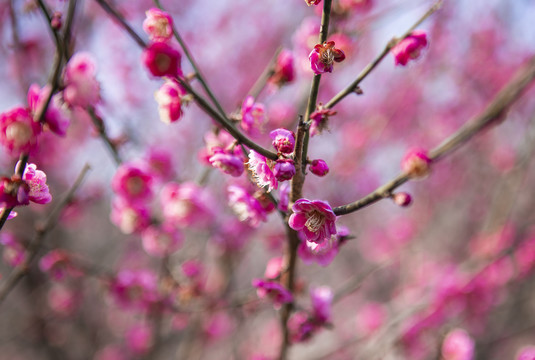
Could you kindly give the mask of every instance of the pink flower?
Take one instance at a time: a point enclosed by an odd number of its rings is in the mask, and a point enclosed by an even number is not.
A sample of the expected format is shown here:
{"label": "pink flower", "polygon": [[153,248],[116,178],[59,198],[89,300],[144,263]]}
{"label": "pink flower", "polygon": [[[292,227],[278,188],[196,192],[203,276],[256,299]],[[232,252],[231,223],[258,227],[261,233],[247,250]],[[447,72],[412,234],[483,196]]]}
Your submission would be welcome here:
{"label": "pink flower", "polygon": [[94,58],[88,53],[83,52],[81,53],[77,53],[71,58],[66,66],[64,76],[65,88],[63,92],[63,97],[66,103],[72,106],[78,106],[83,107],[94,106],[100,101],[100,86],[96,78],[96,67]]}
{"label": "pink flower", "polygon": [[310,339],[318,329],[312,322],[310,318],[308,313],[304,311],[298,311],[291,316],[288,322],[288,326],[290,334],[290,339],[291,343],[297,343],[304,342]]}
{"label": "pink flower", "polygon": [[49,189],[46,183],[47,178],[46,174],[42,171],[37,169],[35,164],[29,163],[26,167],[22,179],[28,184],[29,188],[29,192],[28,196],[30,201],[40,204],[44,204],[49,203],[52,199]]}
{"label": "pink flower", "polygon": [[265,278],[270,279],[274,279],[278,278],[281,274],[283,263],[283,257],[274,257],[269,260],[267,264],[266,269],[264,274]]}
{"label": "pink flower", "polygon": [[68,316],[73,314],[77,307],[80,303],[80,298],[76,292],[64,285],[60,283],[55,283],[49,291],[47,295],[48,304],[52,310],[61,315]]}
{"label": "pink flower", "polygon": [[317,44],[314,48],[309,55],[309,58],[312,70],[317,75],[328,72],[331,73],[333,70],[333,62],[340,62],[345,59],[345,55],[343,51],[334,47],[335,45],[334,41],[329,41],[322,44]]}
{"label": "pink flower", "polygon": [[278,181],[281,182],[289,180],[294,176],[296,171],[295,168],[294,163],[292,159],[280,159],[276,161],[273,171],[273,173]]}
{"label": "pink flower", "polygon": [[267,191],[269,192],[273,189],[277,189],[278,185],[278,182],[274,174],[272,169],[274,165],[272,161],[252,150],[251,150],[249,154],[249,160],[248,165],[249,169],[252,173],[254,179],[258,186],[261,187],[267,186]]}
{"label": "pink flower", "polygon": [[242,105],[241,110],[241,127],[248,133],[252,135],[257,134],[261,130],[267,119],[265,112],[265,108],[263,104],[255,103],[253,96],[247,96]]}
{"label": "pink flower", "polygon": [[126,334],[126,343],[128,347],[134,354],[138,355],[142,355],[147,353],[153,345],[152,338],[152,329],[147,325],[144,324],[140,325],[136,325],[129,329]]}
{"label": "pink flower", "polygon": [[474,341],[468,334],[465,330],[461,329],[454,329],[448,333],[443,343],[442,348],[442,355],[445,360],[472,360],[474,357]]}
{"label": "pink flower", "polygon": [[318,5],[321,1],[322,0],[305,0],[305,2],[306,2],[308,6],[314,5]]}
{"label": "pink flower", "polygon": [[156,257],[162,258],[178,250],[183,242],[183,236],[180,231],[169,225],[164,224],[163,226],[150,226],[143,231],[141,235],[143,248],[149,254]]}
{"label": "pink flower", "polygon": [[332,235],[328,240],[318,243],[305,240],[301,242],[298,248],[298,254],[305,264],[312,264],[310,263],[315,262],[322,266],[327,266],[332,262],[338,253],[340,247],[346,239],[349,234],[349,230],[343,226],[337,229],[337,235]]}
{"label": "pink flower", "polygon": [[182,115],[182,97],[186,95],[186,92],[178,82],[167,78],[165,82],[154,95],[155,99],[158,104],[159,115],[162,122],[169,124],[178,120]]}
{"label": "pink flower", "polygon": [[293,229],[300,232],[305,235],[306,240],[315,243],[322,243],[337,233],[335,224],[336,216],[328,203],[320,200],[310,200],[302,198],[296,201],[292,207],[293,213],[289,219],[289,226]]}
{"label": "pink flower", "polygon": [[200,262],[196,260],[192,259],[186,261],[181,265],[181,269],[184,275],[188,278],[192,279],[198,277],[203,271],[203,264]]}
{"label": "pink flower", "polygon": [[267,221],[267,215],[268,211],[257,198],[251,195],[243,188],[237,185],[232,185],[227,188],[229,199],[229,205],[237,215],[239,220],[246,222],[253,227],[258,227],[261,222]]}
{"label": "pink flower", "polygon": [[212,213],[211,208],[214,202],[205,190],[193,183],[186,183],[180,184],[171,182],[165,185],[160,194],[161,203],[165,220],[171,223],[175,223],[179,226],[190,226],[195,225],[202,226],[208,223],[211,219]]}
{"label": "pink flower", "polygon": [[54,279],[59,281],[64,279],[67,275],[68,276],[76,278],[82,275],[81,271],[74,265],[71,259],[71,254],[64,250],[60,249],[56,249],[49,252],[41,258],[39,263],[39,267],[43,272],[47,273]]}
{"label": "pink flower", "polygon": [[152,271],[144,269],[139,270],[121,270],[113,280],[110,285],[110,290],[113,296],[119,305],[126,308],[136,308],[147,309],[152,307],[156,303],[162,299],[158,291],[158,283],[157,277]]}
{"label": "pink flower", "polygon": [[114,224],[125,234],[137,233],[148,227],[150,224],[150,213],[147,207],[141,203],[130,203],[121,197],[117,197],[112,202],[112,209],[110,217],[113,224]]}
{"label": "pink flower", "polygon": [[427,40],[425,31],[415,30],[406,38],[402,40],[397,44],[391,50],[395,58],[395,64],[405,66],[410,59],[417,59],[419,56],[422,49],[427,46]]}
{"label": "pink flower", "polygon": [[[61,136],[65,136],[70,122],[69,118],[65,116],[64,112],[61,108],[60,97],[56,94],[51,100],[47,108],[47,110],[44,116],[44,121],[48,126],[51,131]],[[41,109],[49,95],[52,88],[48,84],[41,89],[40,89],[38,84],[32,84],[28,90],[27,99],[29,106],[35,120],[40,115]]]}
{"label": "pink flower", "polygon": [[327,164],[324,160],[320,159],[316,159],[311,162],[309,166],[309,170],[314,174],[321,177],[326,175],[329,171],[329,168]]}
{"label": "pink flower", "polygon": [[165,42],[161,42],[154,42],[148,45],[143,52],[142,57],[142,62],[152,75],[158,77],[166,76],[173,77],[182,76],[182,72],[180,66],[181,56],[179,52]]}
{"label": "pink flower", "polygon": [[143,30],[148,34],[151,41],[166,41],[170,39],[173,35],[173,20],[169,14],[157,8],[150,8],[146,13],[146,18],[143,22]]}
{"label": "pink flower", "polygon": [[152,177],[143,169],[136,165],[130,163],[126,163],[119,166],[112,180],[111,186],[113,191],[119,196],[129,203],[149,201],[152,196]]}
{"label": "pink flower", "polygon": [[6,177],[2,177],[4,178],[0,178],[0,203],[2,208],[12,208],[16,206],[29,204],[29,191],[30,193],[29,185],[24,181],[15,177],[11,179]]}
{"label": "pink flower", "polygon": [[356,323],[357,331],[360,335],[365,336],[372,334],[376,331],[383,325],[387,318],[387,312],[384,306],[379,303],[372,302],[364,304],[360,307],[357,316]]}
{"label": "pink flower", "polygon": [[339,6],[345,11],[353,10],[360,11],[367,11],[371,9],[373,5],[373,0],[339,0]]}
{"label": "pink flower", "polygon": [[292,294],[283,286],[279,283],[275,281],[266,281],[262,279],[253,279],[252,285],[257,288],[257,294],[259,298],[270,297],[274,304],[274,309],[279,309],[283,304],[292,302],[293,298]]}
{"label": "pink flower", "polygon": [[15,267],[23,263],[26,259],[26,254],[25,249],[19,241],[15,237],[12,233],[6,232],[2,232],[0,235],[0,244],[4,245],[3,258],[6,263],[11,267]]}
{"label": "pink flower", "polygon": [[148,170],[156,181],[168,181],[174,177],[175,173],[172,156],[169,150],[166,150],[158,148],[152,148],[144,155],[144,161]]}
{"label": "pink flower", "polygon": [[294,57],[291,51],[284,49],[278,55],[273,73],[268,81],[273,84],[279,87],[294,80],[295,75],[294,64]]}
{"label": "pink flower", "polygon": [[212,166],[218,168],[225,173],[230,175],[234,177],[239,177],[243,173],[245,168],[244,161],[241,156],[236,156],[233,152],[229,151],[225,151],[221,149],[214,149],[214,154],[208,160]]}
{"label": "pink flower", "polygon": [[528,346],[523,348],[522,348],[518,354],[516,360],[531,360],[535,359],[535,346]]}
{"label": "pink flower", "polygon": [[270,136],[272,140],[272,144],[277,151],[278,152],[286,154],[289,154],[293,152],[295,144],[295,137],[293,132],[285,129],[280,128],[270,132]]}
{"label": "pink flower", "polygon": [[426,150],[419,148],[411,148],[405,155],[402,160],[401,166],[403,171],[407,173],[410,177],[415,178],[422,178],[428,175],[430,171],[430,167],[431,161]]}
{"label": "pink flower", "polygon": [[18,155],[21,153],[28,153],[34,150],[37,145],[37,137],[41,131],[41,125],[34,121],[28,109],[19,107],[0,114],[0,142],[11,155]]}
{"label": "pink flower", "polygon": [[314,319],[317,324],[324,324],[329,322],[331,318],[331,306],[334,295],[331,289],[327,286],[324,286],[313,289],[310,293],[312,302],[313,314]]}
{"label": "pink flower", "polygon": [[320,105],[316,111],[312,113],[310,117],[311,125],[309,131],[311,137],[322,133],[322,131],[328,128],[328,123],[329,117],[334,115],[338,112],[328,109],[325,109]]}

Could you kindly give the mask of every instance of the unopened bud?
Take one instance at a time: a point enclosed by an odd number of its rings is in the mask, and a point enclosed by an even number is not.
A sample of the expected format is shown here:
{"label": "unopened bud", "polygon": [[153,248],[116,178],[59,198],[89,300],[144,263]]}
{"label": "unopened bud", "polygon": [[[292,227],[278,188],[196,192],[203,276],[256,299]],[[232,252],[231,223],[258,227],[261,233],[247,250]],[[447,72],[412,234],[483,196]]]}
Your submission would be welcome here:
{"label": "unopened bud", "polygon": [[395,194],[394,195],[393,193],[392,198],[395,204],[402,207],[406,207],[410,205],[412,203],[412,199],[411,195],[405,192],[400,192]]}

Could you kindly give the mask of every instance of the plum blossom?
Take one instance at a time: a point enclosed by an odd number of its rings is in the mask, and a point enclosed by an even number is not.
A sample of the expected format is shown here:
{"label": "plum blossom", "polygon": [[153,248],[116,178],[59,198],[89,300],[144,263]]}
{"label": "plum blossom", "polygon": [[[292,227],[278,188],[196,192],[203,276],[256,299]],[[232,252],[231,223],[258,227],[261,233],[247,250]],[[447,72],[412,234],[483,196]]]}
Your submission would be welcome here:
{"label": "plum blossom", "polygon": [[454,329],[447,334],[442,345],[442,355],[444,360],[472,360],[474,357],[474,341],[468,334],[465,330],[461,329]]}
{"label": "plum blossom", "polygon": [[12,178],[2,177],[0,180],[0,203],[2,206],[2,208],[12,208],[16,206],[29,204],[29,186],[26,182],[21,180],[17,178]]}
{"label": "plum blossom", "polygon": [[100,85],[96,78],[96,66],[95,61],[91,54],[85,52],[75,53],[66,66],[64,76],[65,88],[63,92],[64,101],[71,106],[78,106],[83,107],[94,106],[100,101]]}
{"label": "plum blossom", "polygon": [[242,157],[237,155],[232,151],[228,150],[227,151],[217,148],[213,149],[214,153],[208,160],[212,166],[218,168],[225,173],[230,175],[234,177],[239,177],[243,173],[245,168],[244,161]]}
{"label": "plum blossom", "polygon": [[187,93],[177,81],[170,79],[166,79],[166,80],[159,90],[155,92],[154,97],[158,105],[159,116],[161,121],[167,124],[169,124],[179,120],[182,115],[183,111],[182,112],[183,99]]}
{"label": "plum blossom", "polygon": [[41,131],[41,125],[37,122],[34,121],[28,109],[22,107],[18,107],[0,114],[0,143],[7,151],[9,153],[16,156],[22,153],[28,153],[36,149],[38,136]]}
{"label": "plum blossom", "polygon": [[274,163],[269,159],[253,150],[251,150],[249,154],[249,160],[248,165],[249,169],[252,173],[254,179],[258,186],[261,187],[267,186],[267,191],[269,192],[274,189],[277,189],[278,185],[278,182],[274,173],[273,172]]}
{"label": "plum blossom", "polygon": [[322,0],[305,0],[305,2],[306,2],[308,6],[314,5],[318,5],[321,1]]}
{"label": "plum blossom", "polygon": [[127,308],[136,308],[147,309],[162,299],[158,291],[158,282],[156,274],[149,270],[145,269],[140,269],[138,270],[123,270],[119,271],[116,277],[112,281],[110,285],[110,292],[120,306]]}
{"label": "plum blossom", "polygon": [[129,203],[142,202],[152,199],[152,184],[153,180],[150,174],[139,166],[131,163],[126,163],[119,166],[112,180],[111,186],[113,191],[119,196]]}
{"label": "plum blossom", "polygon": [[298,254],[305,264],[310,264],[314,262],[318,263],[321,266],[327,266],[332,262],[338,253],[340,247],[344,242],[349,234],[349,229],[343,226],[341,226],[337,231],[337,235],[331,235],[331,237],[320,243],[313,242],[305,240],[302,240],[298,248]]}
{"label": "plum blossom", "polygon": [[422,49],[427,46],[427,36],[425,32],[420,30],[414,30],[409,36],[402,40],[397,44],[391,50],[395,58],[395,64],[405,66],[410,59],[417,59],[420,55]]}
{"label": "plum blossom", "polygon": [[128,330],[125,337],[127,346],[134,354],[138,355],[142,355],[147,353],[153,345],[153,332],[150,326],[143,324],[135,325]]}
{"label": "plum blossom", "polygon": [[[51,100],[44,115],[44,121],[50,130],[60,136],[65,136],[70,122],[69,118],[64,113],[61,107],[60,96],[56,94]],[[45,104],[46,100],[50,94],[51,86],[47,84],[46,86],[41,89],[38,84],[32,84],[28,91],[27,100],[35,121],[40,114],[41,109]]]}
{"label": "plum blossom", "polygon": [[238,185],[231,185],[227,188],[229,201],[229,205],[237,215],[240,221],[246,222],[253,227],[258,227],[261,222],[267,221],[267,214],[273,207],[273,205],[269,206],[270,205],[265,206],[259,199],[249,193],[242,187]]}
{"label": "plum blossom", "polygon": [[331,320],[331,307],[334,295],[332,291],[329,287],[325,286],[321,286],[314,289],[310,292],[312,302],[313,314],[316,323],[325,324]]}
{"label": "plum blossom", "polygon": [[334,47],[336,43],[333,41],[329,41],[322,44],[317,44],[314,48],[309,55],[309,58],[312,70],[316,76],[327,72],[331,73],[333,70],[333,62],[340,62],[345,59],[345,55],[343,51]]}
{"label": "plum blossom", "polygon": [[141,233],[142,243],[144,250],[150,255],[161,258],[167,255],[171,254],[179,249],[183,242],[183,236],[181,232],[169,224],[165,224],[162,226],[150,226]]}
{"label": "plum blossom", "polygon": [[280,159],[277,160],[273,169],[273,173],[277,181],[281,182],[289,180],[294,176],[296,171],[295,168],[294,163],[292,159]]}
{"label": "plum blossom", "polygon": [[411,148],[405,155],[402,160],[401,166],[403,171],[413,178],[423,178],[427,176],[430,172],[430,167],[432,160],[430,159],[426,150],[419,148]]}
{"label": "plum blossom", "polygon": [[293,213],[289,219],[289,226],[293,229],[302,233],[307,241],[320,244],[329,239],[333,235],[337,233],[335,224],[336,216],[331,207],[327,202],[319,200],[310,200],[303,198],[296,201],[292,207]]}
{"label": "plum blossom", "polygon": [[253,279],[252,285],[257,288],[257,294],[259,298],[263,298],[268,297],[273,301],[275,309],[279,309],[283,304],[292,302],[293,298],[292,294],[282,285],[278,282],[274,281],[259,279]]}
{"label": "plum blossom", "polygon": [[269,79],[269,83],[273,84],[279,87],[283,86],[285,84],[293,81],[295,76],[294,63],[294,56],[292,52],[284,48],[277,57],[273,73]]}
{"label": "plum blossom", "polygon": [[179,52],[168,44],[164,42],[157,41],[150,44],[144,49],[142,56],[142,62],[154,77],[161,77],[165,76],[172,77],[182,76],[182,71],[180,67],[181,56]]}
{"label": "plum blossom", "polygon": [[29,188],[29,192],[28,196],[30,201],[40,204],[44,204],[49,203],[52,199],[49,189],[46,183],[47,179],[46,174],[42,171],[37,169],[35,164],[29,163],[26,167],[22,179],[28,184]]}
{"label": "plum blossom", "polygon": [[128,234],[140,232],[149,226],[150,222],[150,213],[148,208],[145,204],[139,203],[130,203],[121,197],[116,197],[112,202],[112,210],[110,216],[112,223],[116,225],[123,233]]}
{"label": "plum blossom", "polygon": [[4,245],[3,258],[6,263],[11,267],[15,267],[23,263],[26,259],[26,254],[24,246],[18,241],[12,233],[7,232],[3,232],[0,235],[0,244]]}
{"label": "plum blossom", "polygon": [[72,255],[66,251],[62,249],[56,249],[49,252],[41,258],[39,263],[39,267],[43,272],[47,273],[54,279],[60,281],[66,278],[67,276],[76,278],[82,275],[81,271],[74,265],[72,259]]}
{"label": "plum blossom", "polygon": [[280,128],[274,130],[270,132],[270,136],[273,141],[272,142],[273,147],[280,153],[289,154],[293,152],[295,145],[295,136],[293,132],[285,129]]}
{"label": "plum blossom", "polygon": [[322,133],[324,129],[328,129],[328,121],[330,116],[336,115],[336,111],[324,108],[320,104],[317,110],[311,114],[310,119],[311,122],[309,132],[311,137]]}
{"label": "plum blossom", "polygon": [[324,160],[320,159],[310,161],[309,169],[313,174],[321,177],[326,175],[329,171],[329,168],[327,164]]}
{"label": "plum blossom", "polygon": [[171,223],[175,223],[179,226],[186,226],[197,225],[201,226],[209,221],[212,214],[211,208],[214,202],[206,191],[194,183],[188,182],[180,184],[171,182],[164,186],[160,194],[160,199],[162,207],[164,219]]}
{"label": "plum blossom", "polygon": [[267,118],[265,108],[263,104],[259,103],[255,103],[255,99],[251,96],[247,96],[242,105],[241,110],[241,126],[249,135],[254,135],[261,131],[263,125],[267,122]]}
{"label": "plum blossom", "polygon": [[145,12],[146,18],[143,22],[143,29],[148,35],[151,41],[168,41],[173,35],[173,20],[169,14],[157,8],[152,8]]}

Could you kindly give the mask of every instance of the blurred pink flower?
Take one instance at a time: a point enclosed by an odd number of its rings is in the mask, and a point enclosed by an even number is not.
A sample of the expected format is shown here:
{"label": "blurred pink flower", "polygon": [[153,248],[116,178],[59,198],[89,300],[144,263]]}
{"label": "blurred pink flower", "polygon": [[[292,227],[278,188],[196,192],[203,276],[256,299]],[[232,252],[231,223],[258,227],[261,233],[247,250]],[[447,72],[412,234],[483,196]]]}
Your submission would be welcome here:
{"label": "blurred pink flower", "polygon": [[258,227],[261,222],[266,222],[268,211],[257,198],[250,194],[242,187],[238,185],[231,185],[227,188],[229,201],[229,205],[237,215],[239,220],[246,222],[253,227]]}
{"label": "blurred pink flower", "polygon": [[179,83],[171,79],[166,79],[164,83],[154,95],[155,100],[158,104],[159,116],[161,121],[168,124],[179,120],[182,115],[182,108],[183,98],[187,93]]}
{"label": "blurred pink flower", "polygon": [[183,242],[183,234],[177,229],[168,224],[165,224],[161,226],[152,225],[147,228],[141,233],[142,243],[144,250],[150,255],[161,258],[171,254],[179,249]]}
{"label": "blurred pink flower", "polygon": [[213,211],[214,200],[209,195],[206,190],[191,182],[179,184],[174,182],[170,182],[164,186],[160,194],[160,199],[165,220],[170,222],[175,223],[179,226],[189,226],[194,225],[201,226],[210,222]]}
{"label": "blurred pink flower", "polygon": [[138,355],[142,355],[148,353],[153,344],[152,339],[152,331],[151,327],[145,324],[137,324],[130,328],[126,333],[125,337],[127,346],[134,354]]}
{"label": "blurred pink flower", "polygon": [[129,203],[120,197],[116,197],[112,202],[112,209],[110,217],[113,224],[115,224],[123,233],[128,234],[140,232],[150,225],[150,213],[148,208],[145,204],[137,203]]}
{"label": "blurred pink flower", "polygon": [[324,109],[320,104],[317,110],[311,114],[310,119],[311,123],[309,131],[311,137],[321,134],[323,130],[328,129],[328,121],[330,116],[336,115],[336,111],[328,109]]}
{"label": "blurred pink flower", "polygon": [[0,234],[0,244],[4,244],[3,258],[6,263],[11,267],[15,267],[23,263],[26,259],[26,252],[24,247],[16,238],[12,233],[6,232],[5,231]]}
{"label": "blurred pink flower", "polygon": [[63,97],[66,103],[72,106],[78,106],[83,107],[94,106],[100,101],[100,85],[96,78],[96,66],[94,58],[89,53],[81,52],[74,55],[69,61],[66,66],[64,76],[65,88],[63,92]]}
{"label": "blurred pink flower", "polygon": [[157,8],[152,8],[145,12],[146,18],[143,22],[143,30],[148,34],[150,41],[166,41],[170,39],[173,35],[173,20],[169,14]]}
{"label": "blurred pink flower", "polygon": [[230,175],[234,177],[239,177],[244,171],[245,167],[243,157],[235,155],[233,151],[227,151],[217,148],[213,148],[214,153],[208,160],[212,166],[218,168],[225,173]]}
{"label": "blurred pink flower", "polygon": [[395,58],[395,64],[405,66],[410,59],[417,59],[420,55],[422,49],[427,46],[427,36],[425,32],[420,30],[415,30],[406,38],[401,41],[395,46],[391,50]]}
{"label": "blurred pink flower", "polygon": [[59,281],[63,280],[67,277],[71,277],[76,278],[81,276],[82,272],[73,264],[72,259],[72,255],[65,250],[61,249],[56,249],[50,251],[42,257],[39,263],[39,267],[43,272],[47,273],[54,279]]}
{"label": "blurred pink flower", "polygon": [[241,126],[248,134],[255,135],[262,131],[263,125],[267,122],[267,118],[264,105],[260,103],[255,103],[255,99],[251,96],[247,96],[242,105],[241,110]]}
{"label": "blurred pink flower", "polygon": [[279,87],[283,86],[285,84],[293,81],[295,76],[294,63],[294,57],[292,52],[284,48],[279,54],[276,60],[275,66],[272,74],[268,81],[273,84]]}
{"label": "blurred pink flower", "polygon": [[110,292],[120,306],[126,308],[150,309],[156,303],[162,299],[158,291],[158,283],[157,276],[150,270],[146,269],[130,270],[120,270],[117,275],[112,281],[110,285]]}
{"label": "blurred pink flower", "polygon": [[330,287],[322,286],[312,289],[310,293],[312,303],[313,315],[314,320],[316,324],[323,324],[328,323],[331,319],[331,307],[334,295]]}
{"label": "blurred pink flower", "polygon": [[173,77],[182,76],[182,71],[180,67],[181,56],[179,52],[165,42],[156,41],[150,44],[144,49],[142,56],[142,62],[152,75],[158,77],[166,76]]}
{"label": "blurred pink flower", "polygon": [[18,107],[0,114],[0,144],[6,149],[9,154],[17,156],[22,153],[29,153],[36,148],[38,141],[38,136],[41,132],[41,125],[37,122],[34,121],[28,109],[22,107]]}
{"label": "blurred pink flower", "polygon": [[152,189],[152,184],[153,180],[151,175],[147,171],[136,164],[130,163],[124,163],[120,165],[112,179],[111,186],[113,191],[124,200],[129,203],[147,202],[151,199],[153,194]]}
{"label": "blurred pink flower", "polygon": [[[70,123],[69,119],[66,115],[61,107],[60,98],[58,94],[57,94],[52,97],[49,103],[43,119],[51,131],[61,136],[65,136]],[[40,115],[41,109],[45,104],[46,100],[50,94],[51,88],[48,84],[41,89],[38,84],[32,84],[28,90],[27,99],[29,106],[35,120]]]}
{"label": "blurred pink flower", "polygon": [[257,294],[259,298],[263,298],[268,297],[272,299],[275,309],[279,309],[283,304],[292,302],[293,298],[292,294],[282,285],[278,282],[274,281],[259,279],[253,279],[252,285],[257,288]]}
{"label": "blurred pink flower", "polygon": [[461,329],[454,329],[447,334],[442,345],[442,355],[444,360],[472,360],[474,357],[474,341],[468,334],[465,330]]}
{"label": "blurred pink flower", "polygon": [[401,166],[403,171],[407,173],[410,177],[415,178],[422,178],[427,176],[430,172],[430,166],[432,161],[429,157],[427,151],[421,148],[410,148],[404,156],[402,160]]}

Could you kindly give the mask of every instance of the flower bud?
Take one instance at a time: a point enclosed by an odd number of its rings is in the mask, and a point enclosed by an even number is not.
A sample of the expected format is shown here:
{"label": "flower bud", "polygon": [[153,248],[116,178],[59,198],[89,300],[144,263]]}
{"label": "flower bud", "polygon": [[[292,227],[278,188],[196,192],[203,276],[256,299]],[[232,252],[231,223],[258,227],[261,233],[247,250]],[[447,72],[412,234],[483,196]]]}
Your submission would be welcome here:
{"label": "flower bud", "polygon": [[279,159],[281,160],[277,160],[273,172],[275,176],[278,181],[284,181],[289,180],[294,176],[296,172],[293,160],[289,159]]}
{"label": "flower bud", "polygon": [[426,150],[419,148],[413,148],[407,152],[402,161],[401,168],[412,178],[423,178],[430,173],[430,168],[431,160],[428,155]]}
{"label": "flower bud", "polygon": [[310,171],[317,176],[323,177],[324,176],[329,172],[329,168],[327,164],[324,160],[318,159],[311,161],[309,168]]}
{"label": "flower bud", "polygon": [[392,198],[395,204],[402,207],[406,207],[410,205],[412,203],[412,199],[411,195],[405,192],[400,192],[395,194],[394,195],[393,193]]}

